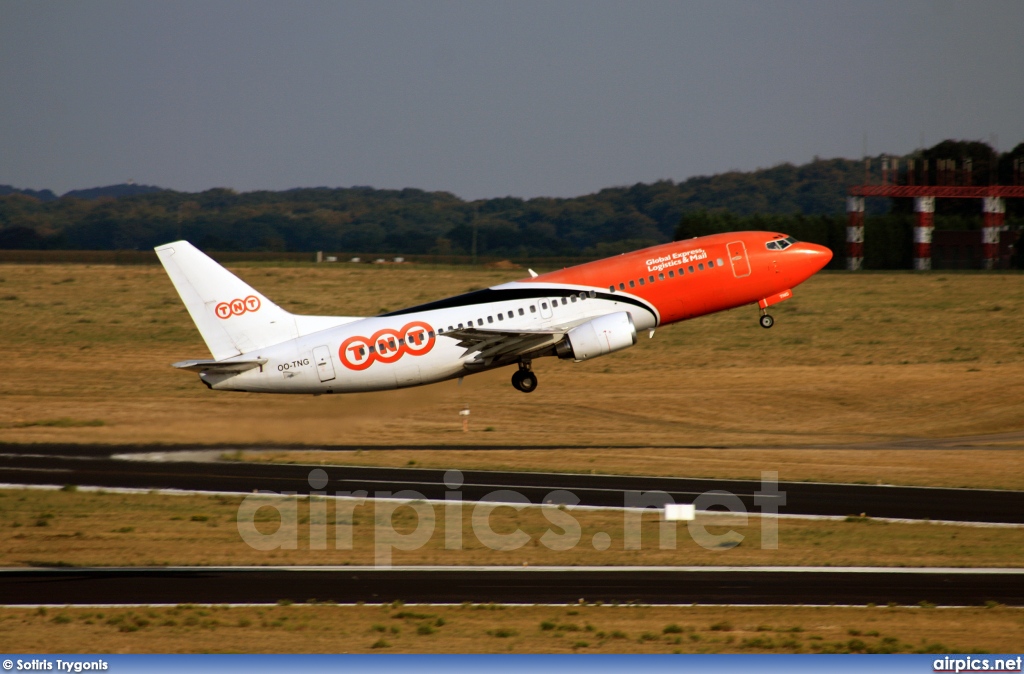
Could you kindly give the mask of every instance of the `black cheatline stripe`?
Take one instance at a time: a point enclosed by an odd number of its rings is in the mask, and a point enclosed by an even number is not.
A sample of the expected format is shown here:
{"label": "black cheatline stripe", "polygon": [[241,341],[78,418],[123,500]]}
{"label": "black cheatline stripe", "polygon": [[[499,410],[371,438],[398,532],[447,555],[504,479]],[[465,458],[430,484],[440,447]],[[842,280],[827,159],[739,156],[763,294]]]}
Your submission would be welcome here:
{"label": "black cheatline stripe", "polygon": [[[536,298],[569,297],[586,291],[582,289],[550,288],[538,287],[532,288],[485,289],[383,314],[378,317],[388,317],[444,309],[465,307],[507,301]],[[596,298],[632,304],[651,313],[658,321],[658,315],[649,304],[639,299],[625,295],[597,292]]]}

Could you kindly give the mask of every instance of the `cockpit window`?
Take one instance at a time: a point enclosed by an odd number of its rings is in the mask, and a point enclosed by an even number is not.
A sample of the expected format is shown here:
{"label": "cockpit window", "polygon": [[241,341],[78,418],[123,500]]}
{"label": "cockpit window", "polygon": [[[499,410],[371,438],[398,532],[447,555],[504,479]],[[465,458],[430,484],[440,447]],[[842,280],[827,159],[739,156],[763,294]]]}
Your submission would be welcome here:
{"label": "cockpit window", "polygon": [[773,240],[766,243],[766,248],[770,250],[784,250],[798,241],[793,236],[789,236],[784,238]]}

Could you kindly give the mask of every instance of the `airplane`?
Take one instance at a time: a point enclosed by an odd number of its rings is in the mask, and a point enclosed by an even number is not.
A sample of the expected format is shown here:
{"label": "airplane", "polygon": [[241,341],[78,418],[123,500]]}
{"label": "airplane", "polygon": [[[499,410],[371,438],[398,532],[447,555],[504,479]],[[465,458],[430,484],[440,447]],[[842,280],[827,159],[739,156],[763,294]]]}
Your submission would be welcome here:
{"label": "airplane", "polygon": [[530,270],[527,278],[371,317],[299,316],[284,310],[186,241],[175,241],[154,249],[214,358],[174,362],[174,368],[196,372],[207,387],[216,390],[319,395],[386,390],[430,384],[507,366],[516,366],[511,385],[528,394],[539,386],[532,362],[545,356],[582,362],[634,346],[643,330],[653,335],[658,327],[746,305],[758,304],[760,325],[768,329],[775,323],[767,308],[792,296],[792,289],[822,269],[833,258],[830,249],[778,233],[750,231],[718,234],[672,242],[544,274]]}

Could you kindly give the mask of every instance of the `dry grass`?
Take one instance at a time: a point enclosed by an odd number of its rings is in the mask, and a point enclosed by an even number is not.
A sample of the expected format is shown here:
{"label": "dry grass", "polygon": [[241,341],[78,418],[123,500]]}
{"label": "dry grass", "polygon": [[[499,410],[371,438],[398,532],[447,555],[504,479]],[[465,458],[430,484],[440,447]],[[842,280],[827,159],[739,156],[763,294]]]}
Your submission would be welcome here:
{"label": "dry grass", "polygon": [[[298,549],[261,551],[249,546],[240,535],[237,518],[242,497],[187,495],[103,493],[75,491],[4,490],[0,492],[0,566],[325,565],[374,564],[378,550],[374,544],[385,540],[389,529],[375,524],[375,515],[390,516],[395,531],[406,535],[420,527],[433,533],[423,547],[408,551],[394,550],[390,558],[393,564],[444,565],[769,565],[1016,567],[1022,564],[1024,529],[890,523],[852,518],[848,521],[814,521],[785,519],[778,521],[778,549],[761,549],[762,525],[775,522],[718,515],[699,516],[712,538],[682,524],[674,525],[675,543],[665,537],[669,549],[660,549],[658,516],[651,512],[640,522],[641,550],[624,550],[624,531],[636,514],[613,511],[495,508],[489,515],[484,508],[465,507],[462,516],[462,547],[457,550],[445,549],[445,511],[420,501],[425,517],[421,523],[412,507],[376,501],[347,511],[331,500],[324,505],[325,524],[310,525],[309,500],[299,499],[295,521],[285,523],[285,531],[293,533]],[[259,504],[281,503],[278,499],[256,500],[255,525],[260,534],[272,535],[282,526],[280,511]],[[512,547],[508,541],[476,534],[474,511],[500,536],[523,530],[530,539],[521,547]],[[311,550],[311,531],[323,534],[326,550]],[[606,533],[611,541],[605,551],[595,549],[595,534]],[[351,534],[351,547],[336,543],[338,533]],[[563,531],[578,532],[578,540],[563,535]]]}
{"label": "dry grass", "polygon": [[249,652],[335,653],[398,652],[437,653],[722,653],[973,652],[1012,653],[1024,650],[1024,625],[1020,610],[1002,607],[953,609],[786,607],[758,608],[616,606],[503,606],[487,605],[431,606],[368,605],[362,606],[306,605],[243,607],[181,605],[176,607],[0,609],[0,625],[7,651],[31,653],[166,653]]}
{"label": "dry grass", "polygon": [[[1024,276],[1012,274],[819,274],[773,311],[777,326],[761,330],[752,307],[669,327],[628,351],[584,364],[538,361],[541,387],[528,397],[510,388],[506,371],[408,391],[320,398],[215,393],[167,364],[208,353],[162,270],[154,267],[0,265],[0,340],[6,367],[0,382],[0,442],[262,444],[375,446],[384,445],[597,447],[593,450],[486,455],[519,468],[659,472],[734,477],[779,469],[784,478],[956,485],[958,464],[962,485],[1020,488],[1021,436],[975,439],[972,444],[1012,450],[971,454],[703,451],[707,447],[817,447],[1020,431],[1024,381]],[[290,606],[273,608],[85,610],[0,610],[0,625],[8,650],[60,652],[328,651],[557,652],[576,650],[597,652],[796,651],[867,649],[1021,651],[1023,620],[1011,609],[654,608],[430,607],[447,622],[431,635],[418,635],[418,619],[394,619],[397,610],[377,607]],[[372,531],[355,524],[356,550],[257,552],[240,542],[235,523],[236,499],[8,491],[0,499],[2,564],[359,563],[373,560],[364,546]],[[586,552],[592,563],[1019,565],[1020,530],[912,525],[782,521],[778,552],[758,550],[759,520],[752,519],[741,545],[728,551],[704,551],[680,531],[678,552],[645,547],[641,558],[614,545],[605,553]],[[235,271],[285,308],[300,313],[371,314],[513,279],[517,274],[473,269],[252,265]],[[481,547],[449,555],[434,540],[420,557],[396,552],[395,563],[572,563],[575,554],[533,546],[500,553]],[[479,454],[363,453],[381,462],[480,465]],[[547,526],[536,513],[500,509],[492,518],[495,528],[521,526],[534,538]],[[621,514],[578,513],[586,543],[595,531],[621,532]],[[465,403],[472,407],[472,433],[461,434],[458,411]],[[580,626],[580,632],[540,629],[543,621]],[[412,527],[412,513],[403,508],[395,524]],[[610,450],[617,445],[650,445],[650,450]],[[644,524],[644,541],[653,540],[654,521]],[[730,621],[731,632],[710,628]],[[673,623],[684,631],[663,633]]]}
{"label": "dry grass", "polygon": [[532,471],[760,480],[762,471],[778,471],[780,481],[799,481],[1024,490],[1024,452],[1000,450],[914,450],[827,450],[821,449],[781,450],[639,448],[593,449],[499,450],[454,449],[450,450],[413,449],[407,450],[267,450],[225,453],[225,459],[296,464],[346,465],[460,469]]}
{"label": "dry grass", "polygon": [[[0,266],[1,346],[8,359],[0,388],[0,442],[212,443],[526,445],[642,445],[682,447],[791,447],[1019,431],[1024,378],[1024,276],[1009,274],[821,274],[796,290],[796,298],[777,307],[775,328],[767,332],[756,325],[754,308],[746,308],[665,328],[629,351],[582,364],[544,360],[537,363],[542,386],[529,396],[511,389],[505,371],[408,391],[319,398],[209,392],[190,374],[173,371],[167,364],[207,352],[162,270],[156,267],[22,266]],[[515,273],[467,269],[324,266],[238,268],[243,277],[290,310],[307,313],[366,314],[509,280]],[[472,433],[462,434],[457,412],[464,403],[472,407]],[[58,418],[78,422],[103,421],[103,426],[38,425]]]}

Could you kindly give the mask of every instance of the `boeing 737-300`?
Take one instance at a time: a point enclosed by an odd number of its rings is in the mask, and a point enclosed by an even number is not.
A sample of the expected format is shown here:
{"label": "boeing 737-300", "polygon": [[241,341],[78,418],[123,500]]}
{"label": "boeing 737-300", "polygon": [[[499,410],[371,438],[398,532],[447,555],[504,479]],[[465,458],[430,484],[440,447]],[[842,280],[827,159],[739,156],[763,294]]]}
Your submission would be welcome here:
{"label": "boeing 737-300", "polygon": [[774,322],[767,308],[792,296],[792,289],[822,269],[832,258],[830,249],[772,232],[735,232],[682,240],[539,275],[472,292],[372,317],[299,316],[285,311],[185,240],[156,247],[158,256],[214,358],[175,362],[174,367],[199,373],[200,378],[210,389],[253,392],[312,394],[376,391],[430,384],[506,366],[517,366],[511,382],[518,391],[531,392],[539,385],[532,361],[549,356],[581,362],[636,345],[638,334],[664,325],[746,305],[759,305],[761,327],[770,328]]}

